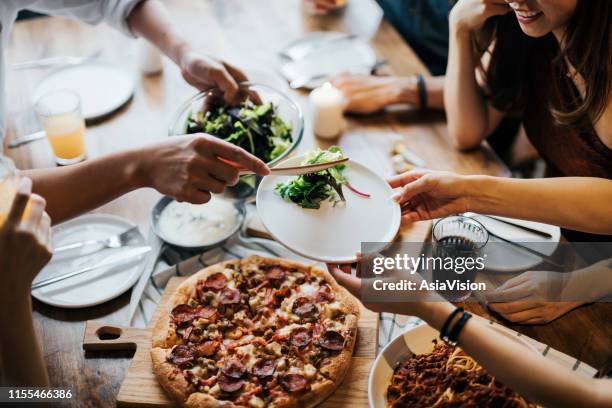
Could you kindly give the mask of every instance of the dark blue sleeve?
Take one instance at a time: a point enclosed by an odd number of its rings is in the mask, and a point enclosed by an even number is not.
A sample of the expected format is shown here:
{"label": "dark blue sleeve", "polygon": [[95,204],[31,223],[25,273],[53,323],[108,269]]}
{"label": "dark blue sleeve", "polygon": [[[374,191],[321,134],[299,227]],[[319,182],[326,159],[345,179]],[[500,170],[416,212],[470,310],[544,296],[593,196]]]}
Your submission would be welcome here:
{"label": "dark blue sleeve", "polygon": [[452,3],[448,0],[377,0],[384,12],[386,18],[396,29],[434,75],[441,75],[445,72],[448,54],[448,16]]}

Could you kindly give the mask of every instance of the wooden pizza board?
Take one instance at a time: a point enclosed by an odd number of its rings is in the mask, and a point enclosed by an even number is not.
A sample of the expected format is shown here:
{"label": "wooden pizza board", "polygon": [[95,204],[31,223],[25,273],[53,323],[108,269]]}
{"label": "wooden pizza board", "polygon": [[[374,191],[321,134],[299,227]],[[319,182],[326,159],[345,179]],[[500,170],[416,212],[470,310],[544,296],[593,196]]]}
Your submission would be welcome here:
{"label": "wooden pizza board", "polygon": [[[92,351],[109,350],[136,350],[133,359],[117,396],[117,407],[135,407],[139,408],[150,407],[173,406],[173,402],[167,397],[164,391],[159,385],[152,370],[152,364],[150,356],[151,338],[151,329],[159,317],[170,311],[170,299],[175,290],[186,277],[174,277],[169,281],[147,329],[126,328],[110,325],[96,321],[88,321],[85,330],[83,345],[83,349]],[[368,310],[362,307],[358,328],[357,342],[349,371],[343,382],[333,394],[320,406],[328,408],[345,407],[362,407],[368,405],[367,385],[369,370],[376,356],[378,323],[378,314]],[[107,340],[100,339],[100,335],[119,335],[117,339]]]}

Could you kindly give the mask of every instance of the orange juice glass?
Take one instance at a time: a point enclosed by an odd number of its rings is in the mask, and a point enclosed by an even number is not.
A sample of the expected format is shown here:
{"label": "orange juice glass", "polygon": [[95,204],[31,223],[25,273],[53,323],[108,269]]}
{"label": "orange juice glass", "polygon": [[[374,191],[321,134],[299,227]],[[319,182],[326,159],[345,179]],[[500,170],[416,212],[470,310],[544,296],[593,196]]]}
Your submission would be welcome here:
{"label": "orange juice glass", "polygon": [[53,91],[42,96],[36,103],[36,111],[47,137],[56,158],[56,162],[60,165],[68,165],[80,162],[85,159],[86,155],[85,150],[85,123],[81,113],[81,103],[79,95],[69,90],[61,90],[59,91]]}
{"label": "orange juice glass", "polygon": [[4,224],[9,213],[17,190],[19,180],[19,176],[11,160],[6,157],[0,157],[0,227]]}

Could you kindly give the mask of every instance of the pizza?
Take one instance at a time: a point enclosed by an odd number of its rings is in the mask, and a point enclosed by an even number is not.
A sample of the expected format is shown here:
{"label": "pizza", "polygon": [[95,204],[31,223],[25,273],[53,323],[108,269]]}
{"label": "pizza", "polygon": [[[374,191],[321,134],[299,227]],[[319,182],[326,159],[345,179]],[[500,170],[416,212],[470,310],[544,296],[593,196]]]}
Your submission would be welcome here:
{"label": "pizza", "polygon": [[190,277],[179,286],[171,301],[171,310],[159,319],[153,331],[151,355],[155,374],[160,384],[172,398],[185,407],[312,407],[323,401],[340,384],[348,369],[356,338],[359,309],[358,302],[323,269],[283,259],[253,256],[247,258],[228,261],[208,267]]}

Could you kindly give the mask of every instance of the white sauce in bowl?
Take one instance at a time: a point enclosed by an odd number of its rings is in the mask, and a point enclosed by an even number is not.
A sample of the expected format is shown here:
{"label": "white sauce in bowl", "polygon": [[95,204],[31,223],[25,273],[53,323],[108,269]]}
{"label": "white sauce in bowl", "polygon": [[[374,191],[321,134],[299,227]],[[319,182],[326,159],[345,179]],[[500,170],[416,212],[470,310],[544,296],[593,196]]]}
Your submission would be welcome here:
{"label": "white sauce in bowl", "polygon": [[214,244],[226,238],[236,227],[239,220],[239,212],[232,203],[223,199],[214,196],[207,204],[196,205],[184,202],[173,201],[164,208],[158,219],[158,227],[162,236],[172,243],[188,247],[203,246]]}

